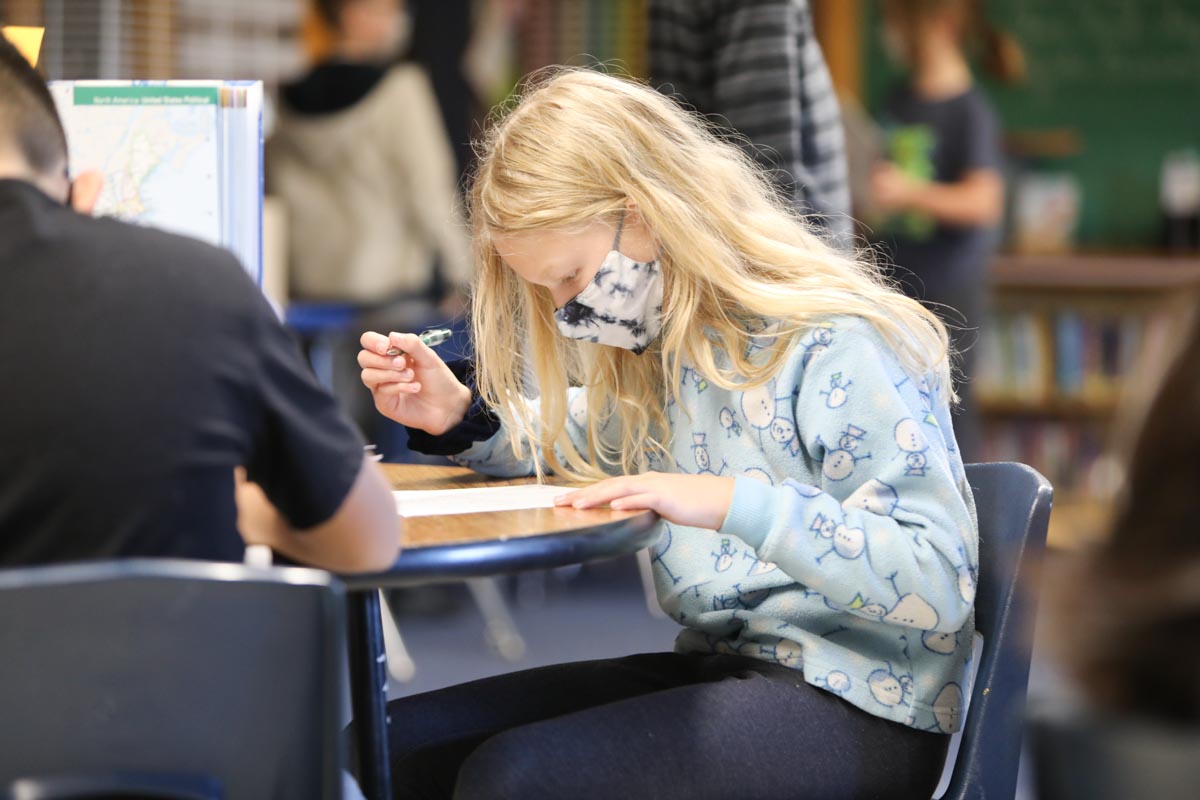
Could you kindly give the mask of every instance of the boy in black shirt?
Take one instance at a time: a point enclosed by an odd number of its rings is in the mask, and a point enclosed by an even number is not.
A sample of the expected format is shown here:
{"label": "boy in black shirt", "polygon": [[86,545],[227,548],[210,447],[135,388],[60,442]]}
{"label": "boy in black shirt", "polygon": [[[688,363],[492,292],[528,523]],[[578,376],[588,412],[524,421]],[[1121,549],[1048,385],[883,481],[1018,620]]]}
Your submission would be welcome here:
{"label": "boy in black shirt", "polygon": [[[341,571],[379,570],[392,564],[399,547],[399,525],[389,488],[378,468],[363,457],[362,441],[318,383],[262,295],[231,254],[194,240],[87,215],[99,191],[98,176],[67,180],[65,135],[44,83],[13,47],[0,37],[0,356],[4,377],[0,414],[0,566],[123,556],[163,556],[239,560],[246,541],[265,544],[298,561]],[[238,467],[248,479],[234,485]]]}

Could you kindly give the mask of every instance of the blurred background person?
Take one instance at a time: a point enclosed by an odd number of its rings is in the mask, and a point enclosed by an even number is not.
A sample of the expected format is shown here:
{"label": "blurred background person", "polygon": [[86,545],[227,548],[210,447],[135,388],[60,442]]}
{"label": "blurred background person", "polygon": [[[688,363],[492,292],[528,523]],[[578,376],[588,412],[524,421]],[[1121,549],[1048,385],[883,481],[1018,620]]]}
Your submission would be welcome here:
{"label": "blurred background person", "polygon": [[989,25],[977,0],[883,0],[883,37],[888,55],[907,71],[906,80],[892,90],[878,116],[886,132],[885,161],[877,165],[870,177],[871,205],[886,218],[877,223],[886,258],[898,268],[895,274],[905,292],[929,306],[948,322],[958,357],[960,406],[955,421],[957,438],[965,463],[980,459],[980,432],[970,379],[975,375],[977,337],[988,306],[987,267],[999,241],[999,227],[1004,211],[1001,128],[990,102],[973,78],[967,53],[982,49],[984,67],[1001,79],[1015,81],[1023,74],[1023,60],[1015,43]]}
{"label": "blurred background person", "polygon": [[341,402],[365,429],[373,416],[368,399],[357,385],[357,331],[364,326],[406,330],[442,323],[461,313],[472,273],[467,237],[456,194],[459,170],[428,76],[420,66],[399,60],[408,22],[399,0],[316,0],[315,9],[330,34],[327,52],[304,76],[280,87],[277,123],[266,149],[267,190],[283,199],[288,219],[289,291],[293,302],[339,309],[341,335],[333,337],[330,381]]}
{"label": "blurred background person", "polygon": [[807,0],[773,0],[751,3],[722,0],[649,0],[648,60],[651,83],[731,131],[735,140],[772,173],[780,190],[814,221],[844,242],[851,230],[849,192],[842,126],[837,97],[815,32]]}
{"label": "blurred background person", "polygon": [[1069,566],[1046,584],[1053,587],[1049,639],[1074,691],[1074,707],[1047,718],[1037,740],[1043,800],[1153,797],[1159,800],[1194,797],[1200,778],[1200,559],[1200,539],[1195,530],[1200,513],[1200,426],[1195,415],[1200,403],[1200,315],[1193,310],[1189,332],[1142,415],[1128,455],[1124,489],[1106,539],[1089,553],[1068,560]]}
{"label": "blurred background person", "polygon": [[406,56],[425,69],[431,82],[455,158],[460,183],[472,163],[472,127],[480,105],[464,70],[464,59],[473,35],[472,0],[407,0],[407,10],[411,20],[411,34]]}
{"label": "blurred background person", "polygon": [[1195,412],[1200,406],[1200,314],[1193,313],[1189,332],[1147,408],[1129,454],[1124,490],[1107,540],[1083,561],[1082,578],[1070,595],[1063,598],[1063,609],[1069,616],[1071,647],[1066,655],[1085,697],[1094,708],[1113,713],[1200,725],[1200,555],[1200,540],[1195,527],[1200,515],[1200,423]]}

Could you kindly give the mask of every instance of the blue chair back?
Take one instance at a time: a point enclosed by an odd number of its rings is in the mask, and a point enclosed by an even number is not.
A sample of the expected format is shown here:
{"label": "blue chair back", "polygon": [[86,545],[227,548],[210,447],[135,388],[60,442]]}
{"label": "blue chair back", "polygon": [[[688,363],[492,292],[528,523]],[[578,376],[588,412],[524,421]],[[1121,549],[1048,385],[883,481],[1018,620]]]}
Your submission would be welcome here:
{"label": "blue chair back", "polygon": [[1015,794],[1021,747],[1026,692],[1030,665],[1033,614],[1036,606],[1034,587],[1030,586],[1026,569],[1039,559],[1044,549],[1052,500],[1052,488],[1045,478],[1028,466],[1016,463],[967,464],[966,474],[973,491],[979,524],[979,573],[975,605],[975,624],[984,641],[954,773],[945,797],[954,800],[1011,799]]}
{"label": "blue chair back", "polygon": [[363,311],[362,307],[356,304],[331,302],[306,302],[290,301],[285,312],[285,324],[301,336],[309,336],[321,334],[353,332],[358,323]]}
{"label": "blue chair back", "polygon": [[341,792],[339,729],[344,678],[344,595],[341,583],[324,571],[295,568],[270,569],[195,561],[131,560],[3,570],[0,580],[0,797],[20,798],[129,797],[264,799],[338,798]]}

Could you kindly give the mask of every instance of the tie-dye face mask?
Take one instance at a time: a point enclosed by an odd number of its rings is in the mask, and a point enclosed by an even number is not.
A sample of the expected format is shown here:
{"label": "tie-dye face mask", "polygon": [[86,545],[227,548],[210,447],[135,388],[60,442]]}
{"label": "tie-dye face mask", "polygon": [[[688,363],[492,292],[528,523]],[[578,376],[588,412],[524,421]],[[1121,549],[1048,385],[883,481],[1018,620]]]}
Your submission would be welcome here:
{"label": "tie-dye face mask", "polygon": [[594,278],[577,296],[555,311],[558,330],[567,337],[631,350],[640,355],[660,332],[663,295],[661,271],[656,261],[638,262],[620,253],[618,249],[624,219],[623,215],[612,248]]}

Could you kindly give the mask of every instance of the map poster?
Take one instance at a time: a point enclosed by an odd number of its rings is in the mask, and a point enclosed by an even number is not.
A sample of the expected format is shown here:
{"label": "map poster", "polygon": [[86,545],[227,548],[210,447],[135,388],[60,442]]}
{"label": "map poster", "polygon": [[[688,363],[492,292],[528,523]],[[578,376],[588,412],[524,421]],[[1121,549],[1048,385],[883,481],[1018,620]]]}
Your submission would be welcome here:
{"label": "map poster", "polygon": [[97,169],[104,174],[104,185],[95,213],[160,228],[219,245],[223,244],[220,166],[219,87],[212,85],[143,85],[126,82],[56,82],[50,86],[68,135],[71,174]]}
{"label": "map poster", "polygon": [[52,81],[49,85],[66,131],[72,177],[86,170],[99,170],[105,180],[95,213],[132,223],[156,227],[223,247],[234,253],[253,280],[262,285],[263,142],[262,137],[263,88],[261,81],[197,80],[147,81],[133,80]]}

